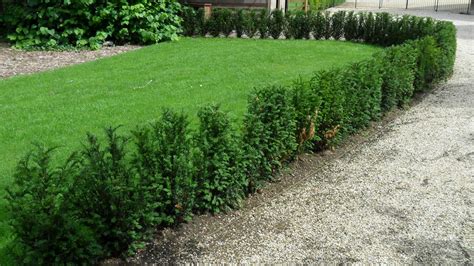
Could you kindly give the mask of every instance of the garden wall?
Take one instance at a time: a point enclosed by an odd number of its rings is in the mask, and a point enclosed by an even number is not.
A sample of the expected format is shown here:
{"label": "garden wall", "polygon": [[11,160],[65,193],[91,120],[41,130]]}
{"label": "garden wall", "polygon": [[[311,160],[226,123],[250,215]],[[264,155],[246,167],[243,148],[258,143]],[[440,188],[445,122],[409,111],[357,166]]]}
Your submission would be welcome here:
{"label": "garden wall", "polygon": [[248,11],[218,11],[208,20],[204,20],[201,11],[187,10],[184,19],[185,33],[190,36],[201,35],[226,36],[235,30],[240,37],[278,38],[283,35],[288,38],[329,39],[363,42],[387,47],[372,58],[343,67],[319,71],[309,79],[298,80],[291,86],[273,86],[256,89],[249,95],[247,111],[242,124],[234,125],[217,105],[204,106],[197,115],[199,123],[197,129],[191,131],[187,115],[166,109],[156,123],[141,127],[128,134],[119,134],[116,128],[107,128],[105,141],[100,141],[95,135],[89,134],[85,145],[62,163],[54,159],[54,150],[39,145],[19,162],[8,195],[11,224],[16,237],[12,251],[21,263],[30,264],[96,263],[100,259],[112,256],[127,256],[142,247],[156,229],[179,224],[190,220],[193,214],[222,212],[239,207],[243,199],[273,179],[286,164],[304,151],[318,151],[334,146],[346,136],[368,126],[389,110],[406,105],[416,92],[427,90],[452,75],[456,48],[456,32],[453,23],[409,16],[393,16],[386,13],[297,13],[284,16],[277,12],[271,14]]}

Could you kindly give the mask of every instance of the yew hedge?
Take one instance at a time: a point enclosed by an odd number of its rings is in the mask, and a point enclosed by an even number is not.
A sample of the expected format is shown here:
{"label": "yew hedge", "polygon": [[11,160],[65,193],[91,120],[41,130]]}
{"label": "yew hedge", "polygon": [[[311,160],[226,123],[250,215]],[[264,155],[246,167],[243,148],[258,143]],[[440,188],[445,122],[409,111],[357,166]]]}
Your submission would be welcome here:
{"label": "yew hedge", "polygon": [[[388,47],[370,59],[343,67],[316,72],[311,79],[296,81],[293,86],[285,87],[272,86],[256,90],[249,95],[247,112],[242,125],[233,125],[218,106],[204,106],[198,114],[199,122],[197,129],[191,130],[187,116],[166,109],[157,123],[138,128],[130,134],[119,134],[115,128],[107,128],[105,144],[90,134],[82,149],[74,153],[64,162],[54,161],[53,150],[39,146],[21,160],[17,167],[13,184],[8,191],[11,224],[16,236],[14,251],[21,262],[45,264],[64,263],[93,263],[105,257],[129,255],[142,246],[156,228],[175,225],[192,218],[193,213],[211,212],[215,213],[239,207],[242,199],[274,178],[282,167],[304,151],[325,149],[334,145],[347,135],[365,127],[391,109],[408,103],[415,92],[429,89],[452,74],[456,47],[456,31],[453,23],[409,16],[393,16],[386,13],[351,13],[340,12],[333,15],[318,13],[290,15],[291,23],[279,25],[289,17],[275,12],[269,23],[243,22],[242,34],[255,35],[255,29],[265,30],[269,26],[269,36],[279,36],[288,30],[291,37],[342,38]],[[217,11],[208,22],[201,19],[202,12],[189,10],[186,17],[202,23],[186,23],[185,32],[193,35],[207,33],[202,27],[208,27],[212,35],[229,34],[234,17],[244,22],[246,17],[265,19],[267,13],[244,12],[236,15],[228,11]],[[310,29],[287,29],[289,25],[300,25],[299,20],[312,21]],[[190,28],[200,24],[201,28]]]}

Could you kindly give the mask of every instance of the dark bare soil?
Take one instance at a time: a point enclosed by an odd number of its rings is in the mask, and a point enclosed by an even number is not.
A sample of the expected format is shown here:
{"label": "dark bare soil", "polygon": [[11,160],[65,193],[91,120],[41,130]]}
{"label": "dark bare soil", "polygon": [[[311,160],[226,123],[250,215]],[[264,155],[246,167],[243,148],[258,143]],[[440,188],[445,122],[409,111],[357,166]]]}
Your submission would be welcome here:
{"label": "dark bare soil", "polygon": [[23,74],[29,74],[53,69],[66,66],[95,60],[103,57],[115,55],[124,52],[140,48],[139,46],[134,46],[130,45],[122,46],[105,47],[96,51],[85,50],[73,51],[23,51],[11,48],[8,44],[0,42],[0,79]]}

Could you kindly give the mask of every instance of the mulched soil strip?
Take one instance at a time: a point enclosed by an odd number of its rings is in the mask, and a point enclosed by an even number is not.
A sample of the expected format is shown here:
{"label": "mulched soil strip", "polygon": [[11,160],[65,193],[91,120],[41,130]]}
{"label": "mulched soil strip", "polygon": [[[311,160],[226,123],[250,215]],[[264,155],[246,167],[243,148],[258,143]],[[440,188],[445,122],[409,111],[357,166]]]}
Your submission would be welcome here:
{"label": "mulched soil strip", "polygon": [[10,77],[18,75],[35,73],[67,66],[95,60],[101,58],[115,55],[140,48],[140,46],[132,45],[105,47],[99,50],[93,51],[88,50],[68,51],[24,51],[11,48],[7,43],[0,43],[0,79],[4,79]]}

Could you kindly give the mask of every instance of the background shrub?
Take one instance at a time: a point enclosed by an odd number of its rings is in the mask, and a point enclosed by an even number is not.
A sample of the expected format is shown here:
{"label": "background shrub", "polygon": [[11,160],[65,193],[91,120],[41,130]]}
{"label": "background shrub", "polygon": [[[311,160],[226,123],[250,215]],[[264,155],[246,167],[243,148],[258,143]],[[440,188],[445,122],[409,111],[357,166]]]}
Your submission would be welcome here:
{"label": "background shrub", "polygon": [[111,41],[117,44],[129,43],[148,44],[177,39],[178,35],[181,31],[180,4],[173,0],[153,0],[117,1],[80,0],[76,1],[36,1],[16,2],[7,6],[6,16],[2,17],[7,27],[8,40],[13,43],[16,47],[25,48],[43,47],[50,48],[61,46],[88,47],[95,49],[100,47],[104,41]]}
{"label": "background shrub", "polygon": [[362,37],[365,43],[374,43],[376,38],[377,33],[375,33],[375,23],[374,14],[371,12],[367,13],[362,13],[361,16],[361,22],[363,23],[361,26],[362,31],[361,32]]}
{"label": "background shrub", "polygon": [[245,20],[244,29],[244,31],[246,36],[250,38],[253,38],[259,29],[258,16],[257,12],[253,9],[251,9],[244,13]]}
{"label": "background shrub", "polygon": [[257,25],[258,30],[261,39],[267,38],[268,34],[268,19],[269,15],[267,10],[265,9],[261,9],[258,14]]}
{"label": "background shrub", "polygon": [[219,36],[225,26],[222,25],[225,24],[225,20],[223,17],[222,10],[224,9],[213,9],[213,11],[208,21],[207,22],[207,29],[210,35],[214,37],[219,37]]}
{"label": "background shrub", "polygon": [[201,8],[196,11],[196,25],[195,25],[197,33],[201,36],[206,36],[207,32],[208,33],[210,26],[209,22],[205,17],[204,10]]}
{"label": "background shrub", "polygon": [[373,31],[374,36],[372,37],[374,42],[379,45],[386,46],[390,45],[393,41],[391,40],[390,36],[394,36],[390,34],[390,33],[392,22],[392,16],[389,14],[384,12],[382,13],[376,13],[375,18],[374,33]]}
{"label": "background shrub", "polygon": [[327,8],[335,6],[345,2],[345,0],[309,0],[310,10],[314,10],[314,11],[327,9]]}
{"label": "background shrub", "polygon": [[345,17],[346,12],[344,11],[338,11],[331,16],[331,33],[332,37],[336,40],[338,40],[343,37],[344,33],[344,29]]}
{"label": "background shrub", "polygon": [[357,14],[356,14],[352,11],[351,11],[346,14],[345,19],[343,30],[344,32],[344,37],[347,41],[351,41],[356,40],[359,38],[358,31],[358,27],[359,23]]}
{"label": "background shrub", "polygon": [[190,7],[184,6],[182,9],[182,15],[181,13],[182,20],[183,18],[182,23],[183,35],[188,36],[193,36],[198,32],[197,28],[198,29],[197,25],[199,24],[198,19],[198,17],[195,10],[194,9]]}
{"label": "background shrub", "polygon": [[244,33],[246,20],[245,19],[244,11],[243,9],[239,9],[235,12],[234,13],[234,22],[236,33],[236,35],[239,39]]}
{"label": "background shrub", "polygon": [[412,32],[411,27],[411,16],[405,15],[397,19],[397,21],[396,25],[391,26],[393,27],[392,33],[397,33],[395,34],[391,34],[392,41],[396,44],[400,44],[407,40],[409,40],[411,37]]}
{"label": "background shrub", "polygon": [[280,10],[275,10],[271,12],[271,16],[269,17],[268,30],[270,36],[274,39],[279,39],[279,38],[283,31],[285,26],[285,18],[283,12]]}
{"label": "background shrub", "polygon": [[214,37],[218,37],[221,33],[228,37],[234,29],[235,23],[234,24],[235,19],[233,13],[229,9],[223,8],[215,8],[212,12],[208,22],[208,30],[210,34]]}
{"label": "background shrub", "polygon": [[290,39],[294,37],[293,34],[294,34],[294,30],[290,24],[294,22],[292,22],[293,18],[293,14],[291,12],[287,12],[284,14],[285,20],[285,25],[283,31],[283,33],[286,39]]}
{"label": "background shrub", "polygon": [[365,32],[366,20],[367,16],[366,13],[358,13],[356,14],[358,23],[357,24],[357,30],[356,39],[358,40],[365,41]]}
{"label": "background shrub", "polygon": [[327,12],[324,12],[324,35],[323,35],[325,39],[330,39],[332,35],[332,23],[331,14],[329,11],[325,11]]}
{"label": "background shrub", "polygon": [[301,39],[305,38],[309,40],[311,31],[312,25],[310,18],[304,11],[298,11],[288,16],[289,21],[288,22],[288,26],[289,36],[290,36],[296,39]]}
{"label": "background shrub", "polygon": [[231,34],[235,27],[235,21],[233,13],[230,9],[224,8],[222,9],[221,10],[221,14],[220,19],[221,17],[220,24],[221,30],[220,30],[225,36],[229,36]]}
{"label": "background shrub", "polygon": [[325,35],[326,37],[326,18],[323,13],[319,11],[320,12],[311,13],[311,26],[312,24],[311,30],[315,39],[317,40],[322,39]]}
{"label": "background shrub", "polygon": [[300,28],[299,33],[297,37],[300,37],[301,35],[301,38],[310,39],[311,29],[311,20],[309,12],[308,14],[300,12],[298,12],[295,17],[295,18],[300,26]]}

